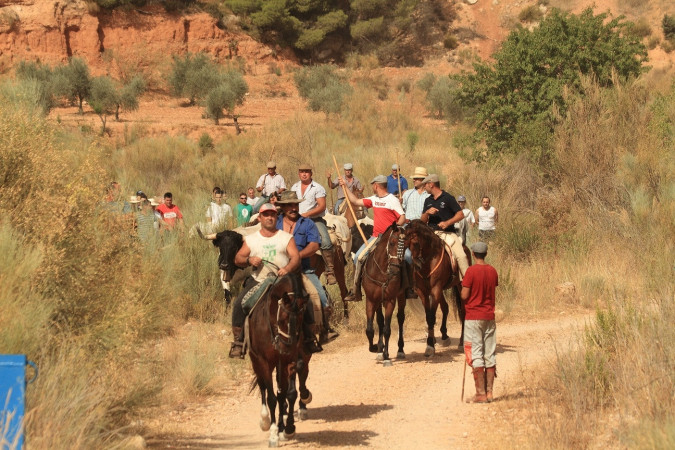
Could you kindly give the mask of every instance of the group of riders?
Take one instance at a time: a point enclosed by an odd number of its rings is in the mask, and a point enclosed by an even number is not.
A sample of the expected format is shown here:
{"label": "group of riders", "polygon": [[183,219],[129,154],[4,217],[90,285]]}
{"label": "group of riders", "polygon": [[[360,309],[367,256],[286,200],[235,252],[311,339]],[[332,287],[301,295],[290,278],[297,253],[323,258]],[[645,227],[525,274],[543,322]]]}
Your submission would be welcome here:
{"label": "group of riders", "polygon": [[[298,167],[299,181],[287,190],[283,179],[276,171],[276,163],[268,162],[267,173],[260,176],[256,188],[262,194],[253,209],[261,229],[245,236],[243,244],[235,256],[234,263],[241,268],[252,266],[252,274],[244,282],[244,286],[233,305],[232,328],[234,339],[229,354],[231,358],[244,356],[244,327],[248,300],[253,292],[260,291],[271,274],[278,277],[298,271],[302,273],[303,285],[312,300],[312,307],[305,309],[303,323],[304,351],[311,353],[322,351],[321,344],[337,337],[337,333],[328,326],[333,309],[328,296],[318,277],[311,261],[314,255],[320,253],[324,264],[326,283],[330,285],[337,282],[334,273],[334,247],[325,219],[327,190],[314,180],[311,166],[303,164]],[[464,276],[469,264],[462,237],[464,213],[463,208],[453,196],[441,189],[438,174],[428,174],[425,168],[417,166],[412,177],[414,188],[408,189],[407,180],[398,174],[398,165],[393,165],[391,176],[378,175],[370,180],[373,195],[362,198],[363,185],[353,174],[353,164],[344,164],[344,174],[333,181],[331,172],[326,173],[330,188],[338,188],[338,200],[334,206],[336,213],[343,210],[346,202],[351,203],[352,214],[355,208],[373,210],[373,234],[354,255],[355,271],[353,289],[344,301],[361,301],[361,266],[377,238],[394,223],[403,228],[415,218],[427,223],[445,243],[449,253],[458,266],[460,278]],[[408,270],[406,297],[415,298],[411,270]],[[408,265],[412,264],[410,251],[406,250],[405,258]],[[321,323],[325,326],[321,340],[317,339]]]}

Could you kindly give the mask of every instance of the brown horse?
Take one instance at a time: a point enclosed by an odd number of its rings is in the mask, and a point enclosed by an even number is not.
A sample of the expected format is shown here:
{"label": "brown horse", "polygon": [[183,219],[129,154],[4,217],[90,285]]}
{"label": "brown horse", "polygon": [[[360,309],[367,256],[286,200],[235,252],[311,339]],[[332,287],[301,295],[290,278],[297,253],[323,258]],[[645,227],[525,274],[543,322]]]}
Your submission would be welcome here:
{"label": "brown horse", "polygon": [[423,303],[425,310],[428,329],[427,345],[424,356],[433,356],[435,352],[435,344],[434,329],[436,321],[436,312],[440,303],[442,314],[441,333],[442,343],[449,345],[450,341],[447,332],[447,318],[449,311],[449,307],[444,295],[444,289],[452,287],[455,295],[455,302],[462,326],[462,333],[460,337],[460,346],[462,346],[464,326],[464,310],[459,293],[459,274],[457,269],[453,267],[443,241],[430,227],[420,220],[414,220],[406,227],[406,246],[411,250],[413,261],[413,269],[416,292]]}
{"label": "brown horse", "polygon": [[[394,308],[398,302],[397,316],[399,327],[398,349],[397,358],[405,358],[403,334],[403,325],[405,318],[405,294],[402,281],[402,272],[404,268],[405,233],[394,223],[380,236],[372,251],[368,255],[363,263],[362,274],[362,284],[366,297],[366,307],[367,325],[366,332],[369,342],[369,351],[378,353],[386,366],[391,366],[388,349],[391,332],[391,322]],[[373,320],[376,312],[379,332],[378,345],[373,344],[374,334]]]}
{"label": "brown horse", "polygon": [[[260,426],[263,431],[270,430],[269,447],[278,446],[279,433],[283,432],[282,439],[291,439],[295,433],[294,412],[295,402],[298,396],[296,389],[296,373],[301,372],[307,373],[306,363],[302,358],[301,350],[303,339],[301,322],[308,299],[304,295],[301,279],[298,274],[290,274],[276,280],[269,292],[254,306],[249,315],[248,329],[249,351],[256,382],[261,392],[262,404]],[[277,394],[275,395],[272,375],[276,369]],[[276,417],[277,403],[279,407],[277,422]]]}

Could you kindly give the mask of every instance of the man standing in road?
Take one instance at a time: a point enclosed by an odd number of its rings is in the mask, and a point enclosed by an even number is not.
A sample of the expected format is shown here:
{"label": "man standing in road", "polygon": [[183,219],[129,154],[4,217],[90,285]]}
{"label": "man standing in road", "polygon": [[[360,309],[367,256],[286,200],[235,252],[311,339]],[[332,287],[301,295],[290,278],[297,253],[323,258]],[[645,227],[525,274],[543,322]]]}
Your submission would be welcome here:
{"label": "man standing in road", "polygon": [[256,185],[257,191],[261,193],[261,197],[257,201],[253,209],[254,214],[259,212],[261,205],[269,201],[270,196],[274,194],[278,194],[286,190],[285,182],[282,176],[276,172],[276,164],[273,160],[267,163],[267,173],[261,175]]}
{"label": "man standing in road", "polygon": [[[353,176],[353,166],[350,162],[343,165],[345,177],[344,175],[344,179],[346,183],[347,189],[354,191],[354,189],[361,193],[364,188],[359,179]],[[338,180],[332,182],[332,174],[330,170],[326,172],[328,183],[331,189],[337,188],[337,200],[334,206],[334,214],[338,216],[340,207],[346,197],[343,189]]]}
{"label": "man standing in road", "polygon": [[446,192],[440,189],[440,183],[438,175],[431,174],[423,180],[425,188],[430,195],[425,201],[421,220],[429,225],[435,232],[451,249],[453,255],[456,259],[459,267],[460,277],[464,277],[465,272],[469,266],[467,257],[463,249],[461,239],[456,235],[454,224],[463,219],[464,215],[459,205],[453,196]]}
{"label": "man standing in road", "polygon": [[[408,188],[408,183],[406,179],[398,174],[399,168],[398,164],[394,164],[392,167],[392,172],[387,178],[387,192],[396,195],[403,194]],[[400,188],[401,192],[399,194],[399,177],[400,179]]]}
{"label": "man standing in road", "polygon": [[[276,273],[279,278],[298,269],[300,265],[300,256],[292,235],[282,230],[277,230],[277,210],[272,204],[266,203],[260,207],[259,220],[262,228],[255,233],[245,237],[243,245],[235,257],[235,264],[240,267],[253,266],[254,270],[251,276],[246,279],[243,287],[233,306],[232,319],[232,332],[235,339],[231,346],[229,354],[230,358],[243,357],[242,351],[243,347],[245,314],[243,310],[242,300],[248,291],[261,282],[271,273]],[[264,261],[272,263],[279,268],[277,272],[272,264],[263,264]]]}
{"label": "man standing in road", "polygon": [[325,262],[326,270],[325,275],[327,284],[331,285],[338,284],[334,274],[333,247],[324,218],[326,211],[326,189],[312,179],[312,168],[307,164],[303,164],[299,166],[299,176],[300,180],[291,187],[291,191],[295,192],[297,196],[301,201],[299,205],[299,211],[301,216],[311,219],[316,225],[319,231],[321,238],[321,253]]}
{"label": "man standing in road", "polygon": [[471,248],[475,264],[469,267],[462,282],[461,298],[464,304],[466,312],[464,328],[464,338],[467,361],[472,366],[476,390],[476,395],[471,399],[467,400],[468,403],[484,403],[493,401],[493,385],[496,374],[496,356],[495,288],[498,284],[498,275],[496,269],[485,262],[488,246],[483,242],[476,242]]}
{"label": "man standing in road", "polygon": [[251,218],[252,212],[252,206],[247,203],[247,195],[243,192],[239,194],[239,202],[236,207],[236,214],[238,226],[242,226],[249,222]]}
{"label": "man standing in road", "polygon": [[490,205],[491,201],[488,196],[484,196],[481,201],[482,205],[476,212],[476,222],[479,232],[479,239],[485,242],[494,239],[498,217],[498,213],[495,207]]}

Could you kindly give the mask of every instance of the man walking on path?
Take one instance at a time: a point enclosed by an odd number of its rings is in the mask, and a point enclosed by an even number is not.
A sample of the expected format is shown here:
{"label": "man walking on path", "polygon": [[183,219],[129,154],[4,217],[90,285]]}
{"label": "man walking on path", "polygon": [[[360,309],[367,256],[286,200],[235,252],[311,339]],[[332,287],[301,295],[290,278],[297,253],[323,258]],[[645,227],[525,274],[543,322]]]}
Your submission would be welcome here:
{"label": "man walking on path", "polygon": [[183,216],[178,206],[173,203],[173,197],[171,192],[166,192],[164,195],[164,203],[158,206],[156,210],[160,213],[160,233],[164,233],[166,231],[173,231],[178,223],[181,231],[184,229]]}
{"label": "man walking on path", "polygon": [[206,212],[207,223],[208,221],[211,225],[211,232],[223,231],[227,224],[228,218],[232,217],[232,209],[225,201],[225,192],[219,187],[215,187],[213,191],[213,198]]}
{"label": "man walking on path", "polygon": [[[345,174],[344,179],[346,183],[347,189],[352,190],[356,189],[360,192],[362,192],[364,188],[359,179],[353,176],[353,166],[351,163],[347,163],[343,166]],[[334,214],[338,216],[340,206],[346,198],[343,187],[341,187],[338,180],[332,181],[332,174],[329,169],[326,173],[329,187],[333,189],[337,188],[337,200],[334,206]]]}
{"label": "man walking on path", "polygon": [[398,164],[394,164],[392,167],[392,172],[387,178],[387,192],[395,195],[399,195],[399,177],[400,179],[400,186],[401,194],[408,189],[408,181],[403,177],[398,174],[399,168]]}
{"label": "man walking on path", "polygon": [[421,220],[429,225],[435,232],[450,247],[459,267],[460,277],[463,277],[466,271],[469,266],[468,259],[463,249],[461,240],[455,232],[454,224],[465,218],[462,210],[454,197],[440,188],[440,184],[439,177],[435,174],[431,174],[422,181],[425,183],[425,188],[430,195],[425,201]]}
{"label": "man walking on path", "polygon": [[301,164],[298,169],[300,181],[296,182],[291,189],[301,201],[299,205],[299,211],[301,216],[311,219],[316,225],[319,231],[321,238],[321,251],[325,264],[326,269],[325,274],[327,284],[331,285],[338,284],[334,274],[333,247],[324,218],[326,211],[326,189],[312,179],[312,167],[306,164]]}
{"label": "man walking on path", "polygon": [[416,167],[412,177],[414,184],[414,189],[407,190],[403,195],[403,199],[402,204],[406,217],[408,223],[413,220],[421,218],[425,201],[430,194],[426,191],[423,181],[428,175],[427,170],[423,167]]}
{"label": "man walking on path", "polygon": [[484,196],[481,201],[482,205],[476,212],[476,222],[479,232],[479,239],[485,242],[494,239],[498,217],[498,213],[495,207],[490,205],[490,199],[488,196]]}
{"label": "man walking on path", "polygon": [[496,356],[495,288],[498,284],[498,275],[496,269],[485,262],[488,246],[483,242],[476,242],[471,248],[475,263],[467,271],[462,283],[461,298],[464,304],[466,312],[464,328],[464,339],[467,362],[472,367],[476,390],[476,395],[466,402],[473,403],[484,403],[493,401],[493,385],[496,374]]}
{"label": "man walking on path", "polygon": [[247,195],[243,192],[239,194],[239,202],[236,207],[236,215],[238,226],[243,226],[251,220],[252,212],[252,207],[247,201]]}
{"label": "man walking on path", "polygon": [[257,191],[261,193],[261,197],[257,201],[253,209],[254,214],[259,212],[259,208],[265,203],[269,201],[270,196],[274,194],[278,194],[286,190],[285,182],[282,176],[276,172],[276,164],[273,160],[267,163],[267,173],[261,175],[256,185]]}

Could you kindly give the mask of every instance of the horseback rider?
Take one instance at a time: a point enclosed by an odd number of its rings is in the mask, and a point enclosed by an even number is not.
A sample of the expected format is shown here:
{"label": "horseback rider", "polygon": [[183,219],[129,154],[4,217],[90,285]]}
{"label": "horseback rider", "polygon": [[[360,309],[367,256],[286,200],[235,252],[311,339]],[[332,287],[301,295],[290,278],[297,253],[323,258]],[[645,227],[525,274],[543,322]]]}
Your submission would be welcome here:
{"label": "horseback rider", "polygon": [[[251,289],[263,281],[270,273],[274,273],[278,278],[297,270],[300,266],[300,255],[292,235],[276,228],[277,220],[277,211],[273,204],[265,203],[260,207],[259,220],[261,224],[261,229],[255,233],[245,237],[243,245],[235,257],[235,264],[241,267],[254,266],[254,271],[245,281],[242,290],[233,305],[232,322],[232,332],[235,339],[231,346],[229,357],[243,357],[244,324],[246,316],[243,309],[242,300]],[[269,262],[280,268],[278,270],[269,264],[262,263]]]}
{"label": "horseback rider", "polygon": [[430,195],[425,201],[421,220],[426,223],[434,230],[437,235],[443,239],[447,246],[451,249],[459,267],[460,277],[463,278],[466,271],[469,266],[468,259],[464,251],[461,238],[456,233],[454,224],[464,219],[464,214],[461,208],[453,196],[440,188],[440,183],[438,175],[434,174],[430,174],[423,181],[425,188]]}
{"label": "horseback rider", "polygon": [[291,191],[295,192],[299,200],[300,198],[299,209],[300,215],[313,221],[318,229],[321,239],[321,253],[325,263],[325,269],[326,283],[330,285],[338,284],[334,274],[333,247],[328,231],[325,220],[323,218],[326,213],[326,189],[312,179],[312,168],[307,164],[302,164],[298,167],[300,180],[291,187]]}
{"label": "horseback rider", "polygon": [[267,173],[261,175],[256,184],[256,191],[261,192],[261,196],[257,201],[253,207],[253,214],[258,213],[260,208],[264,203],[268,202],[271,196],[275,194],[278,194],[286,190],[285,180],[280,174],[276,173],[276,163],[270,160],[267,164]]}
{"label": "horseback rider", "polygon": [[[354,278],[354,288],[351,294],[344,299],[346,301],[361,301],[362,299],[360,276],[361,272],[361,263],[367,254],[364,250],[369,246],[367,245],[374,240],[389,227],[392,223],[396,222],[401,227],[406,221],[405,215],[398,198],[387,192],[387,178],[382,175],[377,175],[370,182],[374,195],[368,198],[358,199],[349,189],[345,189],[348,199],[353,205],[369,208],[373,208],[374,214],[374,218],[373,235],[361,247],[356,253],[354,258],[354,262],[356,266]],[[346,183],[344,179],[340,177],[338,179],[341,186],[346,187]]]}
{"label": "horseback rider", "polygon": [[[278,217],[276,227],[293,235],[297,247],[300,254],[304,285],[313,301],[319,308],[319,317],[316,317],[312,308],[307,308],[305,312],[306,322],[313,324],[320,319],[322,309],[324,314],[327,328],[321,335],[327,342],[339,336],[336,332],[330,328],[329,323],[333,310],[326,292],[310,263],[311,256],[319,250],[321,241],[320,235],[317,227],[313,221],[300,215],[298,204],[302,202],[293,191],[284,191],[275,204],[281,208],[281,213]],[[314,344],[312,338],[310,345]]]}
{"label": "horseback rider", "polygon": [[[333,189],[337,188],[337,200],[334,206],[334,212],[335,216],[340,214],[339,210],[346,197],[344,191],[346,190],[341,187],[338,180],[332,182],[332,172],[328,169],[326,173],[329,187]],[[345,177],[344,178],[347,185],[347,189],[351,190],[356,189],[362,193],[364,188],[359,179],[353,175],[353,166],[350,162],[343,165]]]}

